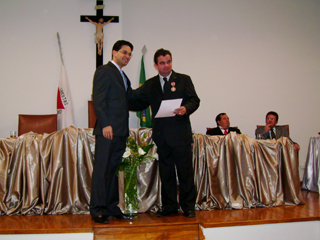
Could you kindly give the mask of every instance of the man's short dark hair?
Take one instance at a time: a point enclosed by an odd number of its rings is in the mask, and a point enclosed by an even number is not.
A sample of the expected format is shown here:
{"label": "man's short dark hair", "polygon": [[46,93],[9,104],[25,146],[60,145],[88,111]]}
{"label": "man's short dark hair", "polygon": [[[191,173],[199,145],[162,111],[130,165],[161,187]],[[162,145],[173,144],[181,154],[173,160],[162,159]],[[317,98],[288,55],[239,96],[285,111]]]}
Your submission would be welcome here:
{"label": "man's short dark hair", "polygon": [[170,56],[172,60],[172,55],[170,51],[168,50],[166,50],[162,48],[160,49],[159,49],[155,52],[154,57],[154,62],[157,66],[158,64],[158,58],[159,56],[163,56],[170,55]]}
{"label": "man's short dark hair", "polygon": [[270,115],[274,115],[276,118],[277,123],[278,121],[278,119],[279,117],[277,113],[273,111],[269,111],[266,116],[266,120],[269,114]]}
{"label": "man's short dark hair", "polygon": [[216,116],[215,120],[217,124],[218,128],[219,126],[218,121],[221,121],[221,116],[226,115],[226,113],[220,113]]}
{"label": "man's short dark hair", "polygon": [[[130,47],[131,51],[133,51],[133,47],[134,48],[132,44],[128,41],[124,40],[118,40],[113,46],[112,51],[115,50],[115,51],[119,51],[122,47],[123,46],[125,45]],[[112,53],[111,58],[112,60],[113,55]]]}

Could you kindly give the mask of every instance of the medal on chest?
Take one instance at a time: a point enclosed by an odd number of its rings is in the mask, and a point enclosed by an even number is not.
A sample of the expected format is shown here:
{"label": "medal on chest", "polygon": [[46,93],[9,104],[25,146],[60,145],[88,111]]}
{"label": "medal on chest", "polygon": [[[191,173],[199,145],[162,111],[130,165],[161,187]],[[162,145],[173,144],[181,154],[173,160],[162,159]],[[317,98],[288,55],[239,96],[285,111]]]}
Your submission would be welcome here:
{"label": "medal on chest", "polygon": [[172,85],[171,91],[174,92],[176,91],[175,84],[175,82],[171,82],[171,87]]}

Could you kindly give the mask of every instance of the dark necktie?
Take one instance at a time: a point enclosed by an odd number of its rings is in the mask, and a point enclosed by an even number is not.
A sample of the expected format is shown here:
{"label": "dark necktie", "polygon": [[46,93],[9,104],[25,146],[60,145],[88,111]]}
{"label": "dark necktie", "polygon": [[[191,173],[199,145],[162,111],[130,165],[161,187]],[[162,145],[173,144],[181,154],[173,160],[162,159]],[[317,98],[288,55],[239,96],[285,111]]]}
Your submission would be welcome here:
{"label": "dark necktie", "polygon": [[275,139],[276,138],[273,128],[269,131],[271,131],[271,139]]}
{"label": "dark necktie", "polygon": [[124,75],[124,74],[122,70],[120,70],[121,76],[122,76],[125,88],[126,92],[127,90],[127,81],[125,76]]}
{"label": "dark necktie", "polygon": [[162,79],[165,81],[163,88],[163,92],[165,93],[169,92],[170,88],[169,80],[165,77],[165,78]]}
{"label": "dark necktie", "polygon": [[227,129],[224,129],[224,134],[227,135],[228,133]]}

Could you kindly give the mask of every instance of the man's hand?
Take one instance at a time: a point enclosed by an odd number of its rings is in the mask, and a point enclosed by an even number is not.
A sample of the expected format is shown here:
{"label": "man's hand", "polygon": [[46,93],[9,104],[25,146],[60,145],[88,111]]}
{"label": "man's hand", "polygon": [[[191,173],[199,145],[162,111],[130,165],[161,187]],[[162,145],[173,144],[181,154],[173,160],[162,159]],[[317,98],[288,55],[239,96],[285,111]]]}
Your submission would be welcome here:
{"label": "man's hand", "polygon": [[113,138],[113,131],[111,126],[106,126],[108,127],[103,128],[103,136],[107,139],[112,140]]}
{"label": "man's hand", "polygon": [[300,146],[298,144],[294,144],[295,149],[298,151],[300,150]]}
{"label": "man's hand", "polygon": [[269,124],[265,126],[264,130],[265,132],[269,132],[270,131],[272,127],[271,126],[273,125]]}
{"label": "man's hand", "polygon": [[173,113],[175,113],[177,115],[181,115],[181,116],[185,114],[186,114],[186,108],[184,106],[180,106],[182,107],[175,109]]}

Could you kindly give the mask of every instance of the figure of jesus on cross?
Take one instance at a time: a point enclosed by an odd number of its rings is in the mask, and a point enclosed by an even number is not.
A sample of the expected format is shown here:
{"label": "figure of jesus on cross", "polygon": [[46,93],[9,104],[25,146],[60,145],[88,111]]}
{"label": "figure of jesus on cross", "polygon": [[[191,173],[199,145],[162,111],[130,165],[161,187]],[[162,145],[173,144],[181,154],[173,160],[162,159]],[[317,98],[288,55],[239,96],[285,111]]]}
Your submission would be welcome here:
{"label": "figure of jesus on cross", "polygon": [[89,22],[95,25],[96,27],[95,39],[96,47],[96,68],[97,68],[102,65],[103,65],[103,44],[104,38],[103,27],[107,24],[112,22],[113,23],[118,23],[119,21],[119,17],[117,16],[103,16],[103,11],[104,7],[103,0],[97,0],[95,8],[96,12],[96,16],[92,15],[84,15],[80,16],[80,21],[83,22]]}
{"label": "figure of jesus on cross", "polygon": [[109,21],[105,22],[104,23],[104,19],[102,17],[96,22],[93,21],[87,17],[85,17],[88,21],[96,26],[96,33],[94,34],[95,36],[95,43],[98,44],[98,54],[101,55],[102,55],[103,43],[104,38],[103,27],[109,23],[113,20],[114,20],[114,17],[112,17]]}

